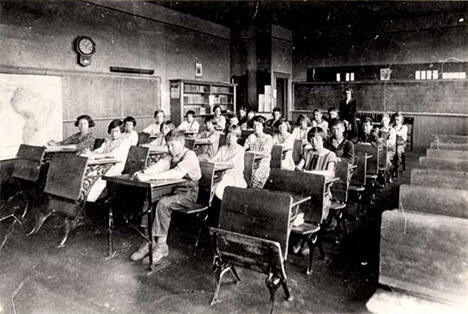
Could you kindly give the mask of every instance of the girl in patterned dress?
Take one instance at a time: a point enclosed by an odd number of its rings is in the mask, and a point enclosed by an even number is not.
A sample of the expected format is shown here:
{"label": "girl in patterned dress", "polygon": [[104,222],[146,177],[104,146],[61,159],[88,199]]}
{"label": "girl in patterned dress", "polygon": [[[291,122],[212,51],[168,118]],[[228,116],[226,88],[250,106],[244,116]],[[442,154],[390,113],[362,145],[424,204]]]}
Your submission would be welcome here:
{"label": "girl in patterned dress", "polygon": [[244,145],[244,150],[264,155],[264,158],[261,159],[258,165],[258,168],[254,170],[252,180],[252,188],[263,188],[269,176],[270,172],[270,168],[271,152],[273,144],[273,140],[271,136],[263,132],[264,127],[265,123],[265,117],[257,116],[253,118],[253,123],[254,133],[248,136]]}
{"label": "girl in patterned dress", "polygon": [[83,153],[92,150],[94,147],[95,137],[93,133],[88,129],[95,126],[95,123],[89,115],[82,115],[77,118],[75,122],[75,125],[80,131],[74,134],[62,141],[58,142],[52,140],[47,143],[48,146],[66,146],[72,148],[76,148],[78,151],[78,153]]}

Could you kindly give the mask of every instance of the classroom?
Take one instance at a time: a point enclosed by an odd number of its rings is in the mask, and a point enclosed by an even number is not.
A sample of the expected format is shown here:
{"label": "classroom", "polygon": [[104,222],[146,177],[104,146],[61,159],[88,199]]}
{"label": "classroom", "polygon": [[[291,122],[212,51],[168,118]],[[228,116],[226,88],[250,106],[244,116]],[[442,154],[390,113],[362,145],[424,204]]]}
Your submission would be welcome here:
{"label": "classroom", "polygon": [[425,313],[468,313],[468,19],[468,1],[335,1],[71,0],[1,0],[0,5],[0,313]]}

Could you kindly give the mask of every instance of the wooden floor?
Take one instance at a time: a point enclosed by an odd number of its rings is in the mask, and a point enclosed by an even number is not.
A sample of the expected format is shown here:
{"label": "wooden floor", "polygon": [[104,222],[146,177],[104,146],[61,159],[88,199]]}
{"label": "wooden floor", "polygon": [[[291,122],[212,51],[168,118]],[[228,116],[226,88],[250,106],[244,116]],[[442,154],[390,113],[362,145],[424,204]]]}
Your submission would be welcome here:
{"label": "wooden floor", "polygon": [[[17,223],[9,230],[12,219],[0,222],[0,238],[2,245],[0,252],[0,309],[7,313],[80,313],[269,313],[268,291],[264,284],[264,276],[250,271],[238,269],[242,281],[236,286],[227,274],[220,293],[221,303],[210,307],[214,284],[211,271],[212,253],[207,237],[198,250],[192,247],[194,231],[182,217],[175,217],[169,238],[171,264],[165,268],[148,276],[143,265],[129,261],[129,256],[141,240],[132,228],[126,227],[117,230],[115,237],[116,256],[110,260],[106,259],[106,235],[97,234],[90,227],[84,226],[73,232],[66,247],[61,249],[56,248],[61,233],[60,222],[56,219],[49,220],[37,235],[27,238],[24,231],[31,227],[29,221],[24,226]],[[366,209],[365,213],[357,214],[355,206],[351,206],[351,214],[359,219],[348,223],[349,233],[342,238],[339,245],[334,242],[336,234],[329,233],[324,244],[326,258],[321,260],[316,256],[313,267],[314,273],[310,276],[304,275],[307,258],[290,255],[290,259],[285,265],[294,299],[291,303],[282,301],[282,291],[277,292],[276,313],[311,313],[366,312],[365,303],[376,289],[378,273],[378,249],[381,211],[397,207],[398,183],[408,183],[409,168],[397,182],[379,191],[375,207]],[[416,162],[416,154],[409,153],[407,158],[409,166]],[[361,261],[367,261],[368,265],[362,266]]]}

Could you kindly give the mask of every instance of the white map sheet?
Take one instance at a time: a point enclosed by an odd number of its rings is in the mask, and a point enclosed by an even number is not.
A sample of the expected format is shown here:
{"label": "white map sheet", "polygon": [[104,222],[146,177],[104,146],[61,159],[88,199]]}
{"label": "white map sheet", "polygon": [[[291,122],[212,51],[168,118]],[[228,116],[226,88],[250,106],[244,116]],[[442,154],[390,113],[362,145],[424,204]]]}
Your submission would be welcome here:
{"label": "white map sheet", "polygon": [[20,144],[40,145],[44,145],[51,139],[58,139],[62,138],[62,96],[61,77],[53,76],[8,74],[0,74],[0,160],[8,159],[16,156]]}

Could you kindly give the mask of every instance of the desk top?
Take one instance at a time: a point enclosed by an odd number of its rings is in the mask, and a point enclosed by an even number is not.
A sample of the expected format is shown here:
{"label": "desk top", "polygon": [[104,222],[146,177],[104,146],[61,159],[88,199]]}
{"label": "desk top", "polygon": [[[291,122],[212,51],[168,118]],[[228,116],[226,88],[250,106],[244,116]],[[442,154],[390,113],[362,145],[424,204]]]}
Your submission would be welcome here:
{"label": "desk top", "polygon": [[155,146],[153,147],[149,145],[141,145],[144,147],[148,147],[149,149],[149,154],[155,155],[156,154],[164,154],[169,153],[167,147]]}
{"label": "desk top", "polygon": [[102,179],[111,182],[120,184],[146,188],[155,188],[181,184],[186,182],[186,179],[157,179],[143,182],[132,179],[132,175],[126,174],[125,175],[111,176],[103,176]]}
{"label": "desk top", "polygon": [[103,158],[95,159],[89,159],[88,161],[88,165],[95,165],[110,164],[114,164],[119,162],[119,160],[113,158],[101,157]]}
{"label": "desk top", "polygon": [[195,145],[211,145],[212,143],[210,139],[206,138],[194,138],[195,142]]}
{"label": "desk top", "polygon": [[78,152],[78,151],[74,146],[74,148],[67,146],[46,146],[45,151],[45,153],[51,153],[68,152]]}
{"label": "desk top", "polygon": [[266,158],[270,158],[271,156],[270,154],[262,152],[256,151],[247,151],[244,153],[249,154],[253,154],[254,156],[254,160],[262,159]]}

